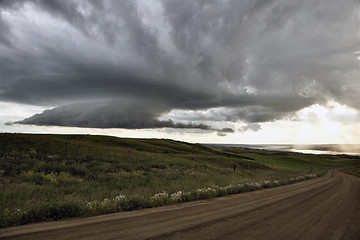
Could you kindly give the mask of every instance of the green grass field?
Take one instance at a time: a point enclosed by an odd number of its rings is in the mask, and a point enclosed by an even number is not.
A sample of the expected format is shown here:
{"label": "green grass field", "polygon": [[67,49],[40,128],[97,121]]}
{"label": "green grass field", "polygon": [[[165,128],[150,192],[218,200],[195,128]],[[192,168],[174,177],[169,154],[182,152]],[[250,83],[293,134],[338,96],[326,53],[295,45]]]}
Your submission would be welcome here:
{"label": "green grass field", "polygon": [[253,159],[256,162],[264,164],[278,170],[308,171],[312,170],[316,172],[317,171],[330,168],[344,167],[349,166],[353,166],[360,158],[355,156],[337,155],[324,155],[304,154],[292,152],[278,152],[262,150],[251,149],[235,148],[220,148],[219,146],[218,150],[225,152],[229,152],[236,155],[240,157],[245,157]]}
{"label": "green grass field", "polygon": [[[236,148],[208,148],[201,145],[164,139],[134,139],[87,135],[46,135],[10,134],[2,133],[0,139],[0,226],[4,227],[41,221],[60,219],[70,217],[85,216],[164,205],[237,193],[304,180],[309,177],[299,177],[310,173],[310,169],[316,174],[322,173],[328,168],[352,166],[359,162],[358,158],[342,156],[338,157],[309,155],[290,153],[271,152]],[[232,168],[236,164],[236,171]]]}

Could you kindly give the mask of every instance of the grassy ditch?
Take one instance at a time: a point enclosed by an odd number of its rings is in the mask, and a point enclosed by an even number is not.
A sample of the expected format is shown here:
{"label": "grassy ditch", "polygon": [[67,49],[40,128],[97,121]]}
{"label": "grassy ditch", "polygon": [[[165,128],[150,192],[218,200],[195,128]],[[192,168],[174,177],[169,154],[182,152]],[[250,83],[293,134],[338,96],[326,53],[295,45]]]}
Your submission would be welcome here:
{"label": "grassy ditch", "polygon": [[48,220],[56,220],[70,217],[87,216],[152,207],[228,195],[291,183],[311,178],[334,166],[349,166],[358,160],[345,158],[332,159],[325,156],[291,155],[282,155],[282,153],[262,152],[240,149],[210,149],[201,145],[163,139],[128,139],[103,136],[79,135],[38,135],[16,134],[0,134],[0,227],[4,227]]}
{"label": "grassy ditch", "polygon": [[355,167],[344,168],[346,169],[341,169],[342,172],[352,175],[359,177],[360,177],[360,166],[353,166]]}

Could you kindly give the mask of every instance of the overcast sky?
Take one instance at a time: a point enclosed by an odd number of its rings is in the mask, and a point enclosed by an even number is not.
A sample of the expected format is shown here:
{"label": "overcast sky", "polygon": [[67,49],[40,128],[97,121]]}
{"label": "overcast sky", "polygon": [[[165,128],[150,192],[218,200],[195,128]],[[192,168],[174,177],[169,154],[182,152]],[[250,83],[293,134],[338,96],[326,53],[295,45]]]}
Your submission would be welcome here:
{"label": "overcast sky", "polygon": [[142,137],[164,137],[196,142],[230,142],[234,143],[299,142],[360,143],[360,99],[360,0],[240,0],[137,0],[90,1],[50,0],[0,0],[0,132],[73,132]]}

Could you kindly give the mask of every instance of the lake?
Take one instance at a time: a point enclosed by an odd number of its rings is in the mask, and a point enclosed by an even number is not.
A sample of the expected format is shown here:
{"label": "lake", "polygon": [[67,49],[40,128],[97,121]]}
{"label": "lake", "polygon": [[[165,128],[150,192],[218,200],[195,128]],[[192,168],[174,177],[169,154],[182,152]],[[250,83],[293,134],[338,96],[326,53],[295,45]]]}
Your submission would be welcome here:
{"label": "lake", "polygon": [[272,151],[280,151],[295,152],[307,154],[324,154],[339,155],[343,154],[360,156],[360,144],[309,144],[305,145],[285,144],[204,144],[210,146],[234,147],[248,148],[255,149],[260,149]]}

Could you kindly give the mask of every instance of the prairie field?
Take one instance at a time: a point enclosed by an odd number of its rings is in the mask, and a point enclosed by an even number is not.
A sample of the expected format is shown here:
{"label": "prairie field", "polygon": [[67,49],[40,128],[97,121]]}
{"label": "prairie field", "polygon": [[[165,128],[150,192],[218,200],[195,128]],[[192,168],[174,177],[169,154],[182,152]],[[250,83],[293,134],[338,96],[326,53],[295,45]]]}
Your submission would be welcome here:
{"label": "prairie field", "polygon": [[49,220],[55,220],[72,217],[90,216],[108,213],[160,206],[239,193],[301,181],[321,175],[329,168],[343,168],[349,173],[358,174],[359,157],[349,156],[315,155],[236,148],[212,147],[165,139],[137,139],[87,135],[47,135],[13,134],[1,133],[0,141],[0,227],[5,227]]}

